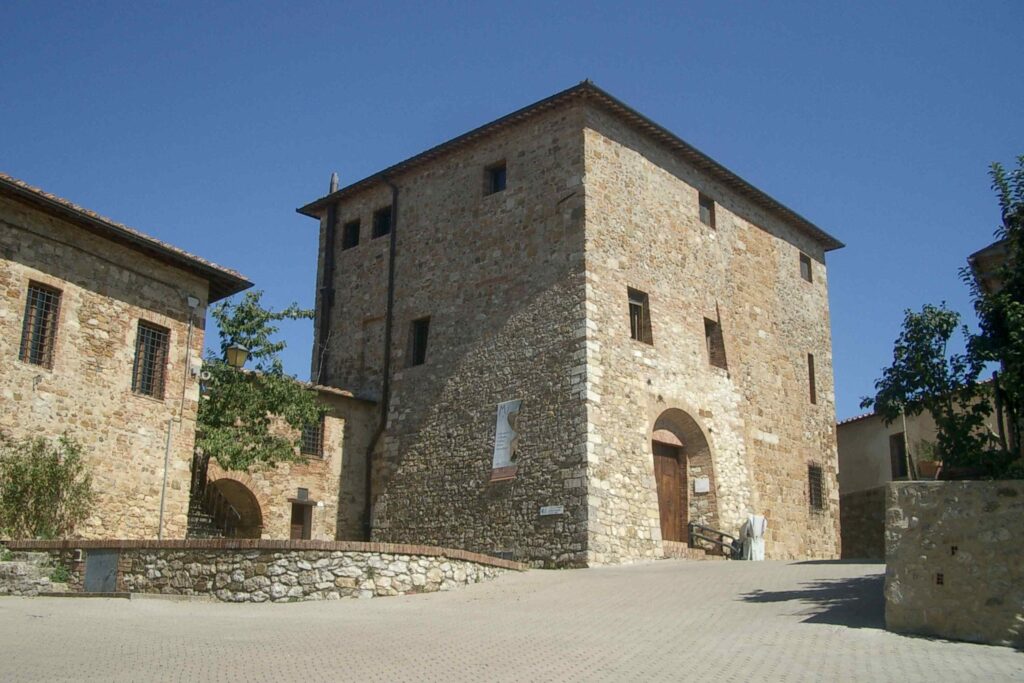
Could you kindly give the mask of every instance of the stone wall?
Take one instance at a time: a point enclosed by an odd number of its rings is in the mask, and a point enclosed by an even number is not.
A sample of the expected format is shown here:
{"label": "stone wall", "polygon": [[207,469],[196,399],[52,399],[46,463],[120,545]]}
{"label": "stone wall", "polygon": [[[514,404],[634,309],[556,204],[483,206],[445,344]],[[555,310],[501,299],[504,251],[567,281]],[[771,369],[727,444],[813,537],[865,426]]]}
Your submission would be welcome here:
{"label": "stone wall", "polygon": [[[84,537],[156,538],[168,431],[171,444],[165,505],[164,535],[183,539],[187,525],[188,493],[199,385],[186,366],[201,359],[208,282],[11,200],[0,199],[0,427],[14,437],[70,435],[84,445],[98,497],[94,513],[76,531]],[[52,369],[19,360],[19,348],[28,287],[31,281],[62,291]],[[137,330],[140,319],[170,329],[164,398],[160,399],[134,394],[131,387]],[[189,341],[188,295],[201,301]]]}
{"label": "stone wall", "polygon": [[313,506],[311,532],[312,540],[362,540],[365,492],[365,466],[376,409],[372,403],[356,399],[340,391],[326,387],[315,387],[320,402],[328,409],[323,421],[323,458],[308,456],[304,462],[280,463],[273,468],[243,472],[225,471],[211,461],[208,473],[209,482],[228,480],[244,487],[255,501],[262,521],[262,539],[290,539],[292,506],[290,499],[297,498],[298,488],[306,488],[310,500],[323,504]]}
{"label": "stone wall", "polygon": [[893,631],[1024,648],[1024,548],[1017,537],[1024,526],[1024,481],[899,482],[888,485],[886,504],[886,626]]}
{"label": "stone wall", "polygon": [[[114,541],[86,543],[20,542],[11,546],[46,552],[70,569],[69,587],[80,592],[90,549],[115,549],[119,550],[117,585],[118,592],[205,596],[228,602],[286,602],[304,600],[331,600],[347,597],[365,598],[444,591],[491,579],[506,572],[524,570],[526,565],[462,551],[423,546],[343,542],[289,541],[241,541],[125,542]],[[85,545],[81,561],[72,561],[73,546]]]}
{"label": "stone wall", "polygon": [[[479,551],[502,552],[540,564],[579,565],[586,560],[586,494],[583,445],[586,428],[582,397],[583,349],[582,156],[579,111],[570,109],[539,116],[424,167],[392,178],[399,188],[391,399],[387,430],[379,445],[374,472],[374,540],[439,544]],[[327,362],[319,381],[375,398],[380,394],[389,237],[370,238],[374,210],[391,203],[391,190],[383,183],[343,200],[338,207],[338,228],[354,219],[362,222],[359,246],[336,252],[336,291]],[[497,403],[522,398],[515,477],[491,482]],[[411,321],[430,316],[426,363],[410,367],[408,350]],[[493,194],[484,193],[485,168],[503,159],[507,167],[507,188]],[[563,506],[563,515],[540,516],[541,506]]]}
{"label": "stone wall", "polygon": [[[587,108],[585,137],[588,469],[590,500],[590,560],[599,563],[658,556],[661,533],[651,449],[652,432],[658,419],[683,413],[690,443],[708,443],[717,510],[700,510],[701,495],[689,490],[690,520],[712,519],[734,535],[749,512],[767,516],[766,556],[779,559],[837,557],[839,527],[834,397],[826,269],[821,245],[718,183],[601,109]],[[627,303],[627,287],[648,293],[653,344],[631,339]],[[724,340],[726,369],[710,364],[705,334],[705,319],[719,323]],[[825,474],[825,510],[813,510],[808,503],[808,464],[820,464]],[[700,221],[698,191],[715,200],[715,228]],[[817,403],[809,401],[807,353],[815,354]],[[812,258],[812,282],[801,278],[800,253]],[[709,472],[695,469],[696,459],[690,458],[690,479]]]}
{"label": "stone wall", "polygon": [[842,545],[841,558],[846,559],[862,559],[885,560],[885,530],[886,486],[880,486],[875,488],[862,490],[840,496],[840,512]]}

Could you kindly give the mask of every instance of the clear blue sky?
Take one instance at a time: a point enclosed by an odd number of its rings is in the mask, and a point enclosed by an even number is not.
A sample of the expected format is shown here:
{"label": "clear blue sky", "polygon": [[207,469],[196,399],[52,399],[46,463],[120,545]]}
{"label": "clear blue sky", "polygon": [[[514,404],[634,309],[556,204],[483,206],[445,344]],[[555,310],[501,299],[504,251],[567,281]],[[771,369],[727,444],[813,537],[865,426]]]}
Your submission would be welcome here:
{"label": "clear blue sky", "polygon": [[[274,306],[314,303],[316,224],[293,209],[325,193],[332,169],[345,184],[588,77],[844,241],[848,246],[828,257],[839,418],[850,416],[889,360],[904,308],[945,300],[974,320],[957,273],[968,254],[989,243],[1000,218],[986,171],[990,161],[1009,163],[1024,150],[1024,1],[962,3],[908,2],[819,3],[681,2],[633,5],[550,3],[365,3],[73,3],[5,2],[0,8],[0,170],[249,275]],[[286,327],[288,371],[307,377],[312,334],[310,323]]]}

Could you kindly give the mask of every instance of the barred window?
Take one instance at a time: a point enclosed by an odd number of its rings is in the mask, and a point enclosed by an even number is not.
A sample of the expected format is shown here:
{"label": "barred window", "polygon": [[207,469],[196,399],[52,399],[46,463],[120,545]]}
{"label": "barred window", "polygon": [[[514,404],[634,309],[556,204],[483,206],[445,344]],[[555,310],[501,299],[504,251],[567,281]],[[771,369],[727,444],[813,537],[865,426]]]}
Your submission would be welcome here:
{"label": "barred window", "polygon": [[812,511],[819,511],[825,509],[824,477],[822,467],[816,464],[808,464],[809,504]]}
{"label": "barred window", "polygon": [[166,369],[170,330],[139,320],[134,363],[132,388],[135,393],[154,397],[160,399],[164,398]]}
{"label": "barred window", "polygon": [[323,418],[321,417],[320,421],[306,426],[302,431],[300,450],[301,454],[318,458],[323,458]]}
{"label": "barred window", "polygon": [[61,294],[59,290],[36,283],[30,282],[28,289],[19,356],[22,361],[52,369],[54,347],[57,328]]}

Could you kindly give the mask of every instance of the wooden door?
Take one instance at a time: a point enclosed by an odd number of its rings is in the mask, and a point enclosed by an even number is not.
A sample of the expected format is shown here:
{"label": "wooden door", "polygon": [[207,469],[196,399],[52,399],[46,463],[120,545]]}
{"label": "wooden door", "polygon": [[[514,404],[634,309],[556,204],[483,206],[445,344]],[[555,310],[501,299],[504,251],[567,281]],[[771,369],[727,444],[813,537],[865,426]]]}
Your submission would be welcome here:
{"label": "wooden door", "polygon": [[654,467],[659,505],[662,539],[672,541],[685,541],[687,536],[686,526],[687,518],[685,507],[685,475],[683,468],[681,448],[653,441]]}
{"label": "wooden door", "polygon": [[311,538],[312,506],[308,505],[293,503],[292,508],[290,535],[290,539],[297,540],[310,540]]}

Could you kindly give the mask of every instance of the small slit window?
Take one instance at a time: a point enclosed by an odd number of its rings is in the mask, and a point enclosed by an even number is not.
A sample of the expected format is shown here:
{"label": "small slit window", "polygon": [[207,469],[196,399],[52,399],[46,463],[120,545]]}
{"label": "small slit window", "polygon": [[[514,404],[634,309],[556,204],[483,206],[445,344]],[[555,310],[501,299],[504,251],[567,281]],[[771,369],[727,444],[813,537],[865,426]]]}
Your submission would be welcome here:
{"label": "small slit window", "polygon": [[627,288],[628,299],[630,330],[631,338],[648,344],[653,344],[649,302],[648,294],[639,290]]}
{"label": "small slit window", "polygon": [[703,193],[699,193],[699,203],[700,219],[702,223],[714,229],[716,228],[715,207],[715,201]]}
{"label": "small slit window", "polygon": [[323,458],[323,446],[324,420],[322,416],[320,420],[303,428],[301,437],[300,450],[301,454],[317,458]]}
{"label": "small slit window", "polygon": [[52,369],[61,295],[59,290],[32,282],[28,288],[19,355],[19,360]]}
{"label": "small slit window", "polygon": [[727,363],[723,336],[720,322],[706,318],[704,320],[705,336],[709,365],[723,369],[727,369]]}
{"label": "small slit window", "polygon": [[409,366],[423,365],[426,361],[430,319],[428,316],[417,320],[412,321],[410,329],[410,344]]}
{"label": "small slit window", "polygon": [[374,212],[373,221],[372,237],[376,238],[384,236],[390,233],[392,228],[392,207],[388,206],[379,209]]}
{"label": "small slit window", "polygon": [[801,253],[799,257],[800,269],[801,277],[808,282],[813,282],[813,275],[811,261],[810,257],[808,255]]}
{"label": "small slit window", "polygon": [[360,221],[354,220],[344,224],[342,231],[342,251],[356,247],[359,243],[360,233]]}
{"label": "small slit window", "polygon": [[821,466],[817,464],[808,464],[808,484],[809,506],[812,511],[821,511],[825,509],[825,495],[823,470]]}
{"label": "small slit window", "polygon": [[808,383],[809,383],[809,398],[811,404],[816,404],[816,388],[815,365],[814,355],[809,353],[807,355]]}
{"label": "small slit window", "polygon": [[506,189],[507,172],[506,163],[502,161],[485,168],[485,194],[489,195],[502,191]]}
{"label": "small slit window", "polygon": [[142,321],[138,325],[132,387],[135,393],[160,399],[164,398],[167,359],[170,333],[168,329]]}

